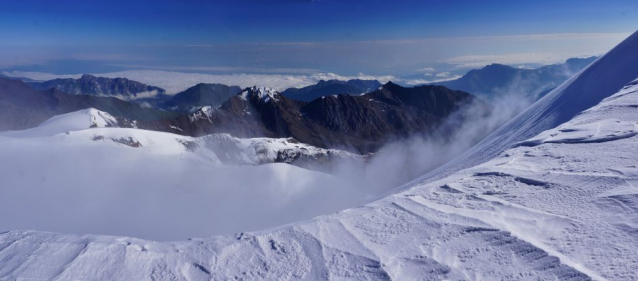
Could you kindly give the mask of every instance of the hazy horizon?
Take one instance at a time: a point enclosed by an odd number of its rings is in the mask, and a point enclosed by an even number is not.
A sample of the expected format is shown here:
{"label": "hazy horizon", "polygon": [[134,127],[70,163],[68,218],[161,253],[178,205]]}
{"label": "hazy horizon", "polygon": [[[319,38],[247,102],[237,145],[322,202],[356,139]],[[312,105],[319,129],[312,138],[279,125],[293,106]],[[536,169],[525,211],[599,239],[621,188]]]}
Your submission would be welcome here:
{"label": "hazy horizon", "polygon": [[150,70],[208,74],[315,75],[319,73],[330,73],[341,76],[403,77],[430,82],[458,77],[468,70],[495,63],[526,67],[533,67],[562,62],[571,57],[599,56],[628,36],[637,27],[638,9],[634,2],[618,0],[604,2],[546,1],[542,4],[504,1],[475,2],[471,1],[370,1],[364,2],[323,0],[319,1],[263,1],[251,0],[232,2],[206,1],[156,1],[151,4],[140,1],[115,1],[87,4],[80,1],[47,1],[29,0],[6,3],[0,13],[0,34],[4,35],[0,47],[0,71],[41,72],[62,75],[89,73],[108,73],[135,70]]}

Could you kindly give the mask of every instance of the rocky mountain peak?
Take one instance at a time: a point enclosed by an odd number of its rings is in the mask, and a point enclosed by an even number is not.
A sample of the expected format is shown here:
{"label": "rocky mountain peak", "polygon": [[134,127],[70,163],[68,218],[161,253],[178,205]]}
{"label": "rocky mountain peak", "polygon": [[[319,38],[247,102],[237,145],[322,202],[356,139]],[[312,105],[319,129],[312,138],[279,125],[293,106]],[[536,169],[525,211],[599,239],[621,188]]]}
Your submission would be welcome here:
{"label": "rocky mountain peak", "polygon": [[253,87],[245,89],[240,95],[241,98],[245,100],[251,100],[256,99],[262,102],[269,102],[271,101],[278,102],[280,99],[279,93],[273,89],[268,87],[261,87],[253,86]]}

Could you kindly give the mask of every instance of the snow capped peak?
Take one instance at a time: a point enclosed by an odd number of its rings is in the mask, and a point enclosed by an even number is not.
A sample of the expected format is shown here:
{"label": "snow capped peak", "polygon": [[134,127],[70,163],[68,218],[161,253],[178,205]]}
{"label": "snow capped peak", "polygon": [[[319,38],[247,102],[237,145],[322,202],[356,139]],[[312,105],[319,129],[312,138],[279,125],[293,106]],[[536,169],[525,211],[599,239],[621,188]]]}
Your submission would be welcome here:
{"label": "snow capped peak", "polygon": [[271,88],[267,87],[260,87],[254,86],[252,87],[247,89],[243,91],[240,95],[241,99],[248,100],[249,95],[250,96],[256,96],[260,101],[267,102],[271,100],[275,101],[275,102],[279,101],[279,93],[275,90]]}
{"label": "snow capped peak", "polygon": [[210,121],[208,122],[212,122],[210,119],[213,115],[216,110],[216,109],[211,106],[205,106],[203,107],[189,115],[189,118],[190,122],[194,122],[201,119],[206,119]]}
{"label": "snow capped peak", "polygon": [[64,114],[52,117],[38,126],[37,128],[40,128],[56,126],[60,124],[71,124],[75,129],[71,130],[78,130],[92,128],[114,127],[118,127],[118,122],[116,118],[109,113],[92,108],[88,108],[74,112]]}
{"label": "snow capped peak", "polygon": [[205,106],[200,109],[200,111],[201,113],[208,117],[212,116],[212,115],[215,110],[212,106]]}
{"label": "snow capped peak", "polygon": [[106,112],[101,111],[94,108],[89,108],[84,110],[78,111],[89,116],[91,123],[91,127],[117,127],[118,122],[116,118],[110,114]]}
{"label": "snow capped peak", "polygon": [[48,136],[71,131],[78,131],[93,128],[115,127],[119,127],[119,122],[115,117],[108,113],[92,108],[90,108],[55,116],[45,121],[37,127],[20,131],[15,131],[3,132],[1,135],[19,137],[35,137]]}

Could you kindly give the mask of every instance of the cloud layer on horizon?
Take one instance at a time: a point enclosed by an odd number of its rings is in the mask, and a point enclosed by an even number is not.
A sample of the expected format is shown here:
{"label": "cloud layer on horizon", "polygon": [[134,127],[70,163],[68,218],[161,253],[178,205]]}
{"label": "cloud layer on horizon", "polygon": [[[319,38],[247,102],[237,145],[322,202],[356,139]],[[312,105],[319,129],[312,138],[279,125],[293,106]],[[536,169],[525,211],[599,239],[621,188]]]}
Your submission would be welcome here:
{"label": "cloud layer on horizon", "polygon": [[[410,82],[391,75],[383,76],[376,76],[361,74],[350,76],[344,76],[332,73],[317,73],[305,75],[267,74],[210,74],[149,70],[127,70],[125,71],[92,74],[101,77],[116,78],[118,77],[125,78],[146,84],[160,87],[166,90],[167,94],[175,94],[195,85],[199,83],[219,83],[229,85],[236,85],[243,88],[254,86],[265,86],[280,91],[293,87],[302,87],[315,84],[321,80],[347,80],[354,79],[377,80],[384,84],[389,81],[404,82]],[[23,77],[35,80],[49,80],[59,78],[80,78],[83,74],[60,75],[41,72],[25,72],[15,71],[13,72],[3,72],[4,75],[15,77]]]}

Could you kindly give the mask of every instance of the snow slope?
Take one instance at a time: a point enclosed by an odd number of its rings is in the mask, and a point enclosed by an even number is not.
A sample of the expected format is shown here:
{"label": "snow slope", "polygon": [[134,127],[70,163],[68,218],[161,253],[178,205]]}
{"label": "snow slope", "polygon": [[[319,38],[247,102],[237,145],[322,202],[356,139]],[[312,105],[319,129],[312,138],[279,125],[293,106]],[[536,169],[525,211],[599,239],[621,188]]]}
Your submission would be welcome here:
{"label": "snow slope", "polygon": [[496,156],[502,151],[534,136],[543,131],[554,128],[572,118],[579,113],[592,107],[605,98],[615,93],[638,76],[638,51],[638,31],[622,42],[610,51],[529,107],[524,111],[491,134],[472,148],[452,161],[403,186],[405,188],[417,183],[430,181],[444,177],[462,169],[471,167],[484,162]]}
{"label": "snow slope", "polygon": [[70,131],[82,130],[93,127],[101,128],[106,127],[118,127],[118,120],[110,114],[93,108],[92,108],[55,116],[44,122],[37,127],[19,131],[10,131],[0,132],[0,136],[25,137],[48,136],[59,133]]}
{"label": "snow slope", "polygon": [[[0,134],[0,199],[0,230],[31,229],[78,233],[93,233],[136,236],[159,240],[173,240],[196,236],[233,233],[242,230],[270,227],[336,211],[355,204],[362,204],[370,197],[365,190],[356,190],[339,182],[333,176],[292,166],[317,162],[316,168],[320,168],[319,161],[326,161],[338,157],[358,157],[345,152],[327,150],[296,143],[286,139],[239,139],[226,135],[195,138],[160,132],[128,128],[105,127],[115,125],[105,112],[89,109],[54,117],[33,129]],[[281,164],[272,162],[290,163],[294,165]]]}
{"label": "snow slope", "polygon": [[[58,280],[222,280],[231,279],[306,280],[332,279],[468,280],[638,280],[638,168],[638,136],[622,133],[638,121],[638,82],[630,82],[637,77],[638,35],[634,34],[615,49],[489,137],[470,152],[409,188],[363,206],[268,230],[169,242],[156,242],[131,238],[87,235],[75,235],[26,231],[11,231],[0,235],[0,275],[7,279]],[[535,138],[532,146],[516,144]],[[544,142],[548,136],[552,139],[570,141]],[[616,137],[599,137],[601,131]],[[551,130],[568,121],[561,129]]]}

